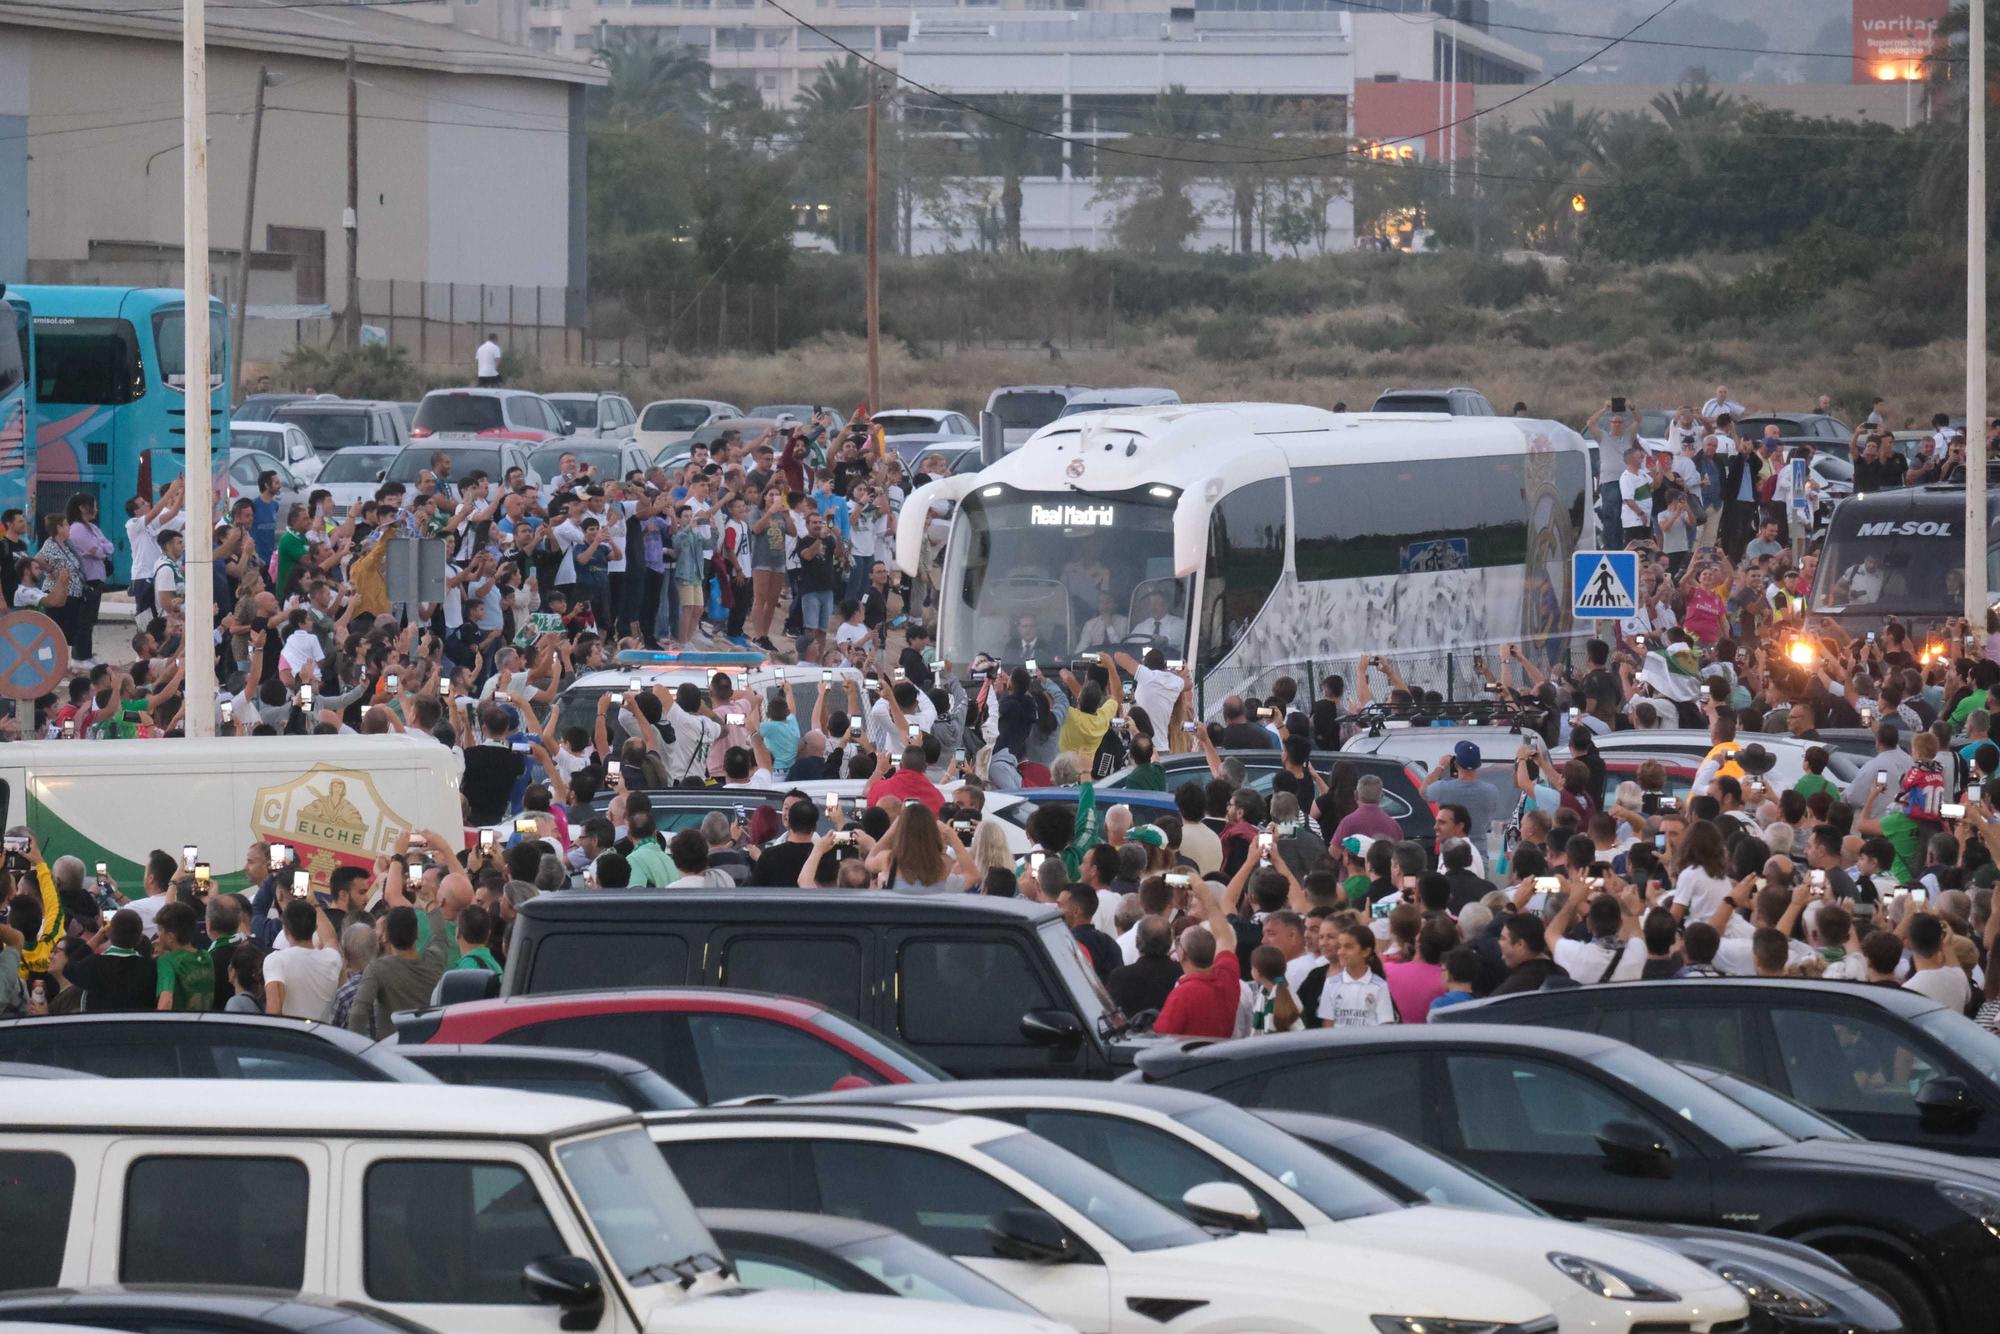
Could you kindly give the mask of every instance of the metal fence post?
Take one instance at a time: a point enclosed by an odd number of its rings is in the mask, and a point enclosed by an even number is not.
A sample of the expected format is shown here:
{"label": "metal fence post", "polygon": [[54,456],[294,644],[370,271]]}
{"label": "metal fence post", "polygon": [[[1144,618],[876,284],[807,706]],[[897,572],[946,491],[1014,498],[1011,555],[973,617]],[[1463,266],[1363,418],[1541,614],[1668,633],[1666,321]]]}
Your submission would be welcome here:
{"label": "metal fence post", "polygon": [[542,358],[542,326],[543,322],[542,303],[542,287],[538,284],[535,289],[535,342],[536,356],[538,363]]}

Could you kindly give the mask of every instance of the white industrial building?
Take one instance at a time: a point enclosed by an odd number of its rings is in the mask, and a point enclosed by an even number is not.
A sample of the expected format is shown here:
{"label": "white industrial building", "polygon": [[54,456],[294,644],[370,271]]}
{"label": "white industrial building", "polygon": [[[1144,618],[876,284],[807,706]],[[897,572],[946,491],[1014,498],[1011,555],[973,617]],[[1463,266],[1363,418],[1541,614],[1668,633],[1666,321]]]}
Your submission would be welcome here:
{"label": "white industrial building", "polygon": [[[425,306],[432,321],[501,319],[499,291],[524,325],[532,290],[538,324],[557,328],[582,316],[587,288],[584,94],[605,76],[594,66],[369,5],[300,6],[211,6],[207,15],[211,258],[217,293],[234,302],[230,287],[242,232],[253,104],[260,65],[269,69],[251,250],[250,303],[343,306],[347,276],[343,219],[347,190],[345,58],[352,49],[358,70],[359,261],[365,318],[377,322],[384,293],[404,317]],[[0,280],[179,285],[182,253],[181,48],[179,7],[152,0],[10,0],[0,8]]]}
{"label": "white industrial building", "polygon": [[[1107,248],[1121,201],[1116,191],[1119,158],[1081,151],[1076,144],[1117,145],[1139,127],[1162,89],[1181,88],[1218,122],[1233,97],[1261,98],[1313,108],[1316,133],[1344,136],[1354,87],[1350,15],[1339,11],[1215,13],[1181,9],[1143,14],[1063,13],[1024,17],[921,12],[901,56],[901,72],[914,83],[972,101],[1008,94],[1041,100],[1055,129],[1073,145],[1050,140],[1043,165],[1021,181],[1021,241],[1025,248]],[[1227,182],[1199,178],[1189,194],[1203,221],[1188,250],[1239,249]],[[976,246],[964,227],[919,208],[910,234],[915,253]],[[1317,203],[1318,247],[1344,250],[1353,244],[1352,206],[1343,190]],[[1259,234],[1252,247],[1269,250],[1269,239]]]}

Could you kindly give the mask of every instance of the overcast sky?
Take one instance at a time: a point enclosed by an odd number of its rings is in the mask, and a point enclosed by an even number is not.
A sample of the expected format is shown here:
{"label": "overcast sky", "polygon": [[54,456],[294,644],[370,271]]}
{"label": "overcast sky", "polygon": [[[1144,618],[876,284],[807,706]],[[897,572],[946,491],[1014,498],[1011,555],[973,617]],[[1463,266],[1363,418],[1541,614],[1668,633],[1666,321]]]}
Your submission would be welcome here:
{"label": "overcast sky", "polygon": [[[1827,52],[1844,57],[1851,52],[1849,0],[1681,0],[1638,32],[1638,37],[1742,48],[1729,52],[1624,43],[1570,78],[1602,81],[1628,78],[1646,82],[1671,81],[1689,66],[1705,66],[1718,82],[1847,82],[1851,68],[1846,60],[1766,54],[1773,50]],[[1623,33],[1659,6],[1658,0],[1492,0],[1493,22],[1606,34]],[[1553,37],[1496,26],[1493,34],[1542,55],[1554,70],[1583,56],[1602,43]]]}

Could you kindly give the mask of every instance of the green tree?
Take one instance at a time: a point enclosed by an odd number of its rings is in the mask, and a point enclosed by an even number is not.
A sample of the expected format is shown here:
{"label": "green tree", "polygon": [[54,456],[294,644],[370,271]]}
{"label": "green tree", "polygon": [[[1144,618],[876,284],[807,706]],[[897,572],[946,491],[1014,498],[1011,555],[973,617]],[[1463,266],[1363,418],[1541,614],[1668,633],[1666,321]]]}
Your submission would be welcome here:
{"label": "green tree", "polygon": [[1192,186],[1199,177],[1216,174],[1205,166],[1219,156],[1196,143],[1208,126],[1202,102],[1179,84],[1160,91],[1144,117],[1141,130],[1119,143],[1129,155],[1099,154],[1101,174],[1096,198],[1119,203],[1112,231],[1121,248],[1156,255],[1180,253],[1201,228],[1202,216],[1192,197]]}
{"label": "green tree", "polygon": [[832,238],[837,248],[846,254],[861,251],[865,241],[866,106],[874,87],[872,70],[851,54],[838,61],[827,61],[800,95],[792,113],[797,152],[801,155],[796,183],[799,200],[813,208],[815,229]]}
{"label": "green tree", "polygon": [[1048,136],[1059,123],[1059,111],[1048,98],[1009,94],[976,100],[977,113],[966,112],[962,123],[970,137],[979,172],[1000,181],[998,246],[1010,253],[1021,252],[1022,179],[1047,160],[1054,143]]}
{"label": "green tree", "polygon": [[609,121],[627,129],[646,122],[671,119],[691,125],[699,123],[706,111],[711,73],[706,57],[696,49],[680,42],[662,42],[652,34],[636,35],[629,30],[597,51],[593,61],[605,69],[610,82],[591,91],[591,115],[601,121]]}

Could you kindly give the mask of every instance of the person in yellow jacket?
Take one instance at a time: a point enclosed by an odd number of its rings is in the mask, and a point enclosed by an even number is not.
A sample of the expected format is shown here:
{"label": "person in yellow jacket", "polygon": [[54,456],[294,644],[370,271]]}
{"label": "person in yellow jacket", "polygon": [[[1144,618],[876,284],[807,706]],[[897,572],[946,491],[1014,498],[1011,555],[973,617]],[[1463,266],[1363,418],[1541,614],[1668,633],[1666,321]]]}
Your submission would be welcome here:
{"label": "person in yellow jacket", "polygon": [[[52,874],[32,833],[24,826],[16,826],[6,832],[5,868],[8,878],[8,921],[25,936],[20,974],[24,983],[34,975],[47,972],[54,944],[61,939],[65,929],[65,918]],[[12,904],[20,897],[34,895],[38,890],[40,901],[40,919],[38,924],[16,919]],[[32,889],[27,882],[31,873],[34,881]]]}

